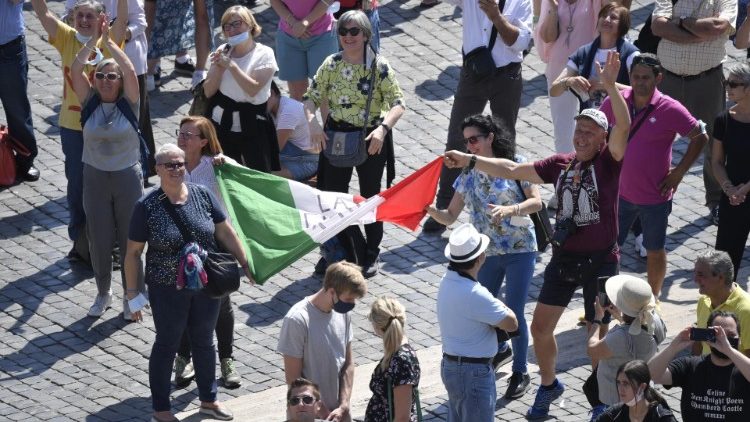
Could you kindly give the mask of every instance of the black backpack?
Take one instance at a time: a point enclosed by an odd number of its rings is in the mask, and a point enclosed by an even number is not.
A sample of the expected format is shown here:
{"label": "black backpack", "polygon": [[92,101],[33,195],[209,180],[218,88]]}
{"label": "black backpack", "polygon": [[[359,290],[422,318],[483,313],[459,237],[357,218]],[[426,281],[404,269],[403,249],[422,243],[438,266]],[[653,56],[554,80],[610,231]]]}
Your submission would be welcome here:
{"label": "black backpack", "polygon": [[[648,53],[657,54],[658,45],[661,39],[662,38],[654,35],[651,29],[651,25],[653,14],[650,14],[639,33],[638,39],[633,44],[643,53]],[[677,0],[672,0],[672,6],[676,4]]]}

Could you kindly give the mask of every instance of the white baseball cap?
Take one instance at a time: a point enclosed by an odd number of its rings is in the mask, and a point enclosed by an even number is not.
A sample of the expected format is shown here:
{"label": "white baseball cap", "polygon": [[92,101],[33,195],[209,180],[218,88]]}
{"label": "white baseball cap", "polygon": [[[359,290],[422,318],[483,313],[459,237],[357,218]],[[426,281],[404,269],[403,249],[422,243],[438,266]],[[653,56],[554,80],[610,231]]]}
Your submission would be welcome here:
{"label": "white baseball cap", "polygon": [[608,121],[606,115],[601,111],[597,109],[592,108],[588,108],[581,111],[579,115],[575,117],[575,120],[579,120],[581,118],[587,118],[591,120],[607,132],[609,129]]}

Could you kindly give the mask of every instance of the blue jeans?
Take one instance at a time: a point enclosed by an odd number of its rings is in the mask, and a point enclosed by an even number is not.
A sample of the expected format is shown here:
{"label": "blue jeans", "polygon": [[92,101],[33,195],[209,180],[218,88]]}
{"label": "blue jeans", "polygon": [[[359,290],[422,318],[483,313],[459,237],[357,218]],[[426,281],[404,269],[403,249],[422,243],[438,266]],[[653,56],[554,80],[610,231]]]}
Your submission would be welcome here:
{"label": "blue jeans", "polygon": [[364,11],[369,18],[371,24],[372,30],[372,39],[370,40],[370,44],[375,52],[378,53],[380,45],[380,37],[379,32],[380,22],[378,9]]}
{"label": "blue jeans", "polygon": [[85,214],[83,206],[83,165],[82,161],[83,145],[83,138],[82,131],[74,130],[61,127],[60,130],[62,149],[64,156],[65,175],[67,180],[67,199],[69,214],[68,233],[71,240],[75,242],[78,239],[79,233],[85,223]]}
{"label": "blue jeans", "polygon": [[499,255],[488,256],[478,275],[478,282],[488,289],[493,296],[497,297],[504,279],[508,280],[505,291],[505,303],[516,315],[519,327],[519,335],[511,339],[513,350],[513,372],[527,373],[527,357],[529,338],[529,333],[524,314],[524,308],[535,266],[536,252],[524,252]]}
{"label": "blue jeans", "polygon": [[27,94],[28,72],[28,63],[24,36],[22,36],[16,39],[0,46],[0,93],[0,100],[5,111],[9,133],[29,150],[30,154],[27,158],[17,154],[16,161],[19,176],[27,173],[38,153],[37,142],[34,135],[31,109]]}
{"label": "blue jeans", "polygon": [[448,422],[490,422],[494,421],[495,406],[497,394],[496,390],[494,369],[490,363],[483,364],[475,363],[460,363],[443,358],[441,365],[441,377],[448,394]]}
{"label": "blue jeans", "polygon": [[215,350],[213,340],[213,332],[216,325],[221,299],[213,299],[201,292],[186,289],[176,290],[175,286],[149,285],[149,295],[156,332],[156,338],[149,360],[149,381],[152,398],[152,406],[155,412],[171,410],[170,403],[171,377],[174,359],[179,347],[182,334],[187,329],[189,334],[192,348],[193,361],[199,393],[199,400],[206,402],[216,401],[217,386],[215,376]]}

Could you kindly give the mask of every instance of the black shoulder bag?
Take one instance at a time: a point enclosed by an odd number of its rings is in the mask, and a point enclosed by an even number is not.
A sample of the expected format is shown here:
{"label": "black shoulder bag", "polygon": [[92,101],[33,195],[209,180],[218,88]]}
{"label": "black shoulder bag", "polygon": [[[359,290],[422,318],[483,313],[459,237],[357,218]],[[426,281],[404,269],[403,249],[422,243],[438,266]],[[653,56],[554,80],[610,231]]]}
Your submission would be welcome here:
{"label": "black shoulder bag", "polygon": [[[207,250],[207,256],[203,261],[203,267],[206,273],[208,282],[202,291],[212,298],[221,298],[239,289],[240,283],[240,273],[236,260],[232,254],[225,252],[213,251]],[[159,198],[163,203],[165,208],[175,224],[178,228],[183,238],[187,242],[196,242],[195,238],[187,228],[167,196],[162,190]]]}
{"label": "black shoulder bag", "polygon": [[[536,236],[537,248],[539,252],[544,252],[550,243],[553,231],[548,213],[546,204],[542,201],[542,207],[539,211],[529,214],[534,224],[535,236]],[[525,201],[527,198],[520,181],[516,180],[516,183],[521,193],[521,194]]]}
{"label": "black shoulder bag", "polygon": [[[463,55],[463,65],[467,72],[471,75],[473,79],[479,80],[491,75],[498,68],[492,57],[492,52],[497,36],[497,29],[493,24],[488,45],[478,47]],[[498,7],[502,13],[505,4],[505,0],[499,0]]]}

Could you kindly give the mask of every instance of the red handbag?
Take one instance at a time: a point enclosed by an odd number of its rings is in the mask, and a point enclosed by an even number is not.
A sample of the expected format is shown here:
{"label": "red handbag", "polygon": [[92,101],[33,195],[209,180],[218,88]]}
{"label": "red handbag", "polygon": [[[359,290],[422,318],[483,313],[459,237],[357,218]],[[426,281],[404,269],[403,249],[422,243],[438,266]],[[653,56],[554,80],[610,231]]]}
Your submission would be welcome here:
{"label": "red handbag", "polygon": [[15,184],[17,175],[16,168],[16,155],[29,156],[30,154],[29,150],[23,145],[12,137],[4,125],[0,125],[0,186],[10,186]]}

